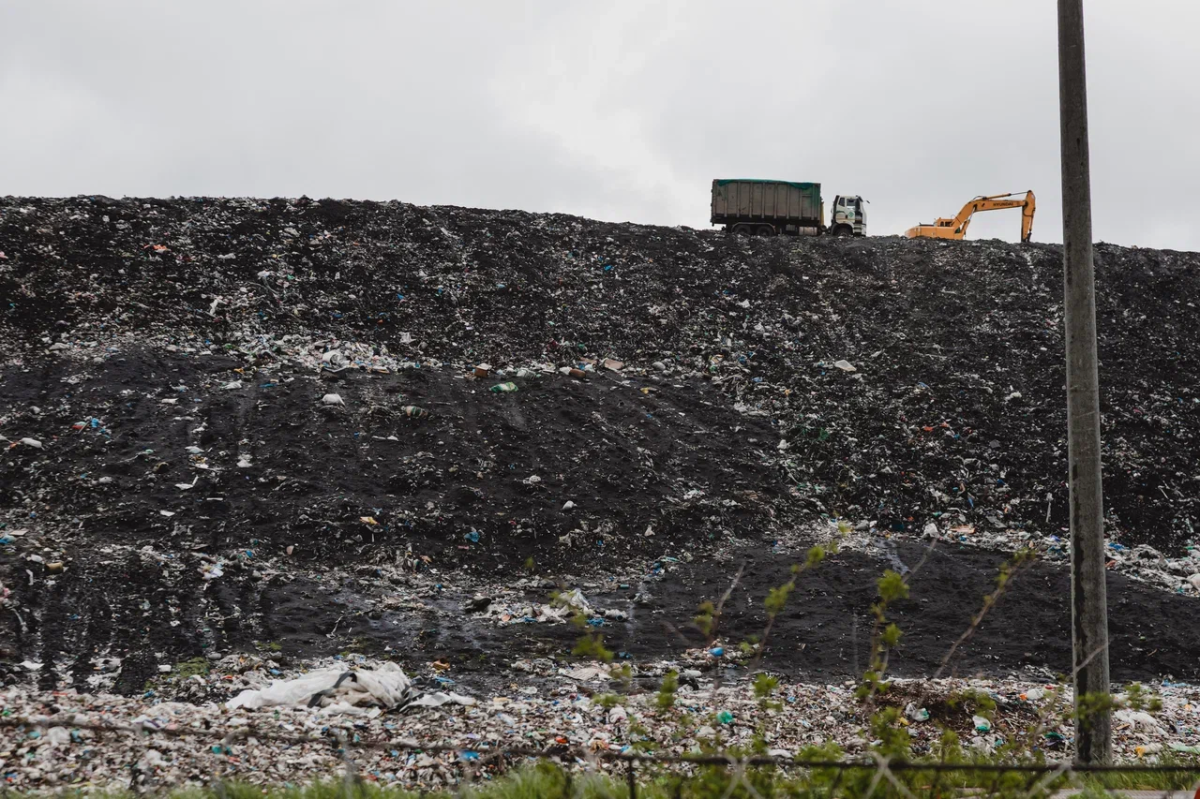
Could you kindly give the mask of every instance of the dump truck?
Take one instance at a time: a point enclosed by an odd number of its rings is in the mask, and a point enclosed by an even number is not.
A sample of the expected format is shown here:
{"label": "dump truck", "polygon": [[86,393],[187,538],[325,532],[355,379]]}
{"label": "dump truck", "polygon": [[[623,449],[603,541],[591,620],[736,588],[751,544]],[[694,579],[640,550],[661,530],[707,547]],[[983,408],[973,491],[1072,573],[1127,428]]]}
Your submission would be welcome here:
{"label": "dump truck", "polygon": [[816,235],[828,233],[839,236],[867,236],[865,200],[858,196],[836,195],[828,227],[826,223],[820,183],[749,179],[715,179],[712,186],[711,224],[724,225],[727,232],[742,235]]}

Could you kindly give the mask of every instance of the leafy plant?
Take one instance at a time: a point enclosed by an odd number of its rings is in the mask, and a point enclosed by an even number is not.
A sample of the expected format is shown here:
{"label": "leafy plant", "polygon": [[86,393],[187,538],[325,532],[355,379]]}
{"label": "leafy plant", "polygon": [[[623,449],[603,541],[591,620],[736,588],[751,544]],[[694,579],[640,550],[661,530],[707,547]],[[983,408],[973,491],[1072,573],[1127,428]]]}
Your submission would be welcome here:
{"label": "leafy plant", "polygon": [[675,706],[676,700],[676,695],[679,683],[679,673],[675,670],[670,670],[664,677],[659,689],[656,700],[656,705],[659,710],[664,712],[670,710]]}

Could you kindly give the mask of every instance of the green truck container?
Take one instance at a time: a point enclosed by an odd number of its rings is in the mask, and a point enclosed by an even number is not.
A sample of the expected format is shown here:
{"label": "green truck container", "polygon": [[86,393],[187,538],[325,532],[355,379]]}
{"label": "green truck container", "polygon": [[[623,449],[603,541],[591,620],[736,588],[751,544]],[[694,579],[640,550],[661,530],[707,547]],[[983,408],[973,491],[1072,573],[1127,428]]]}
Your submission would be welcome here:
{"label": "green truck container", "polygon": [[[715,179],[712,186],[711,224],[724,224],[728,232],[752,235],[815,235],[827,232],[820,183],[748,179]],[[835,200],[836,210],[829,231],[837,235],[866,235],[864,201],[857,197],[839,196]]]}

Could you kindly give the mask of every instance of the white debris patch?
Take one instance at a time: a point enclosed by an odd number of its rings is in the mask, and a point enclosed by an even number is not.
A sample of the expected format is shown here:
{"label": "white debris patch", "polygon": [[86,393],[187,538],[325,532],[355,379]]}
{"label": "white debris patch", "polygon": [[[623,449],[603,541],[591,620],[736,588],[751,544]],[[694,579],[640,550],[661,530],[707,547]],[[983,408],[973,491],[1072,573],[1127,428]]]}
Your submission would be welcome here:
{"label": "white debris patch", "polygon": [[415,686],[399,666],[392,663],[385,663],[373,670],[349,670],[341,668],[324,669],[290,680],[274,681],[266,688],[258,690],[249,689],[241,693],[227,704],[230,709],[246,708],[253,709],[278,706],[320,708],[324,713],[362,713],[362,706],[374,706],[370,715],[378,715],[381,709],[391,710],[412,707],[434,707],[446,704],[474,705],[474,698],[455,693],[425,692]]}

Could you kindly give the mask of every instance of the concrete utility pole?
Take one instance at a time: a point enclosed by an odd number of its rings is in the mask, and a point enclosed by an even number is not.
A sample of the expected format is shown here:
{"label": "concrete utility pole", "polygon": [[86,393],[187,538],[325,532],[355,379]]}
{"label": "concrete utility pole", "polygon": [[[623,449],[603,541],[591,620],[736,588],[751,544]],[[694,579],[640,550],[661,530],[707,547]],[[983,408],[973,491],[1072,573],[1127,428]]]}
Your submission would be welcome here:
{"label": "concrete utility pole", "polygon": [[[1084,696],[1110,695],[1100,442],[1100,423],[1091,216],[1083,13],[1082,0],[1058,0],[1060,115],[1063,220],[1064,237],[1064,305],[1068,418],[1072,588],[1073,668],[1076,703]],[[1111,715],[1108,709],[1089,714],[1077,722],[1076,755],[1078,762],[1099,763],[1111,761]]]}

